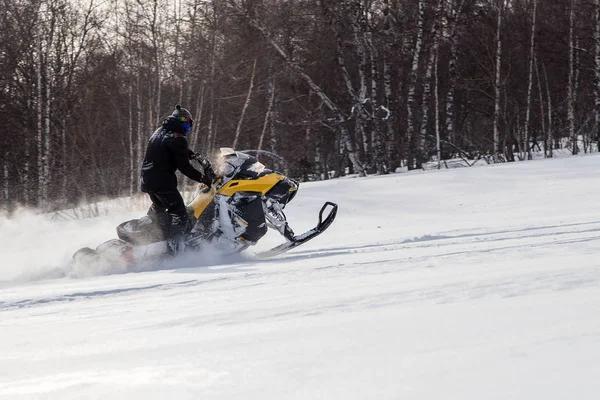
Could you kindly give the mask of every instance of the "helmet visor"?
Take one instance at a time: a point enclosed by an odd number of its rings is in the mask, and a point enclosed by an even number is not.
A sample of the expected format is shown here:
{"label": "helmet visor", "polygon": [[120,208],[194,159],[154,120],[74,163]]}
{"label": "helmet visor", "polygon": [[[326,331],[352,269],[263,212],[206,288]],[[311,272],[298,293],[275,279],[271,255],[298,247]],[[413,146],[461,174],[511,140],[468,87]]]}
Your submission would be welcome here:
{"label": "helmet visor", "polygon": [[184,132],[183,133],[187,135],[189,132],[191,128],[191,123],[187,122],[181,122],[181,126],[182,126]]}
{"label": "helmet visor", "polygon": [[193,126],[193,120],[184,116],[177,116],[176,119],[181,122],[184,123],[188,123],[190,128],[191,127]]}

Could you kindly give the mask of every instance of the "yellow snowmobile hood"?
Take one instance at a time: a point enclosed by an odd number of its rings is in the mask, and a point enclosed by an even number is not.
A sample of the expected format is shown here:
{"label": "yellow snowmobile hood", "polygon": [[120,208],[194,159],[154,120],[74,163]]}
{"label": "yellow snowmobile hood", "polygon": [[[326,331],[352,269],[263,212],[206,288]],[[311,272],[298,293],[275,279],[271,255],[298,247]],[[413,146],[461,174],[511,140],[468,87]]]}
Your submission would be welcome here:
{"label": "yellow snowmobile hood", "polygon": [[[264,195],[268,192],[278,183],[287,177],[274,172],[255,179],[247,180],[234,179],[219,187],[219,180],[210,189],[201,190],[197,196],[192,200],[188,206],[194,209],[194,217],[199,218],[207,207],[214,199],[217,194],[230,197],[239,192],[250,192]],[[293,190],[297,190],[296,186]]]}

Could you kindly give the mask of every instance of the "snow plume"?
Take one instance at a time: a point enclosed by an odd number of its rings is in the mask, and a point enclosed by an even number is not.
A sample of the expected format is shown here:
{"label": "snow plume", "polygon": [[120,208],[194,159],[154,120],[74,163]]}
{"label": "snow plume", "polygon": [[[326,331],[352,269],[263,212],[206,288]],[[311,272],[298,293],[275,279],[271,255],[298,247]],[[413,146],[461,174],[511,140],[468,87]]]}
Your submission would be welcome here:
{"label": "snow plume", "polygon": [[115,227],[124,216],[119,215],[77,220],[67,220],[53,219],[48,215],[35,214],[24,211],[12,218],[0,217],[0,241],[2,250],[0,254],[0,281],[9,280],[28,280],[43,277],[53,277],[61,274],[61,268],[67,265],[73,253],[83,246],[95,246],[115,236]]}
{"label": "snow plume", "polygon": [[89,247],[93,249],[105,241],[116,238],[116,226],[121,222],[141,216],[146,211],[140,210],[125,212],[116,208],[110,215],[94,218],[68,220],[52,218],[52,216],[36,214],[32,212],[22,212],[12,218],[0,217],[0,287],[12,284],[59,278],[84,278],[94,276],[186,268],[193,268],[242,262],[246,259],[240,255],[225,255],[215,249],[204,249],[201,255],[197,253],[189,253],[168,261],[145,264],[136,267],[106,263],[93,266],[78,266],[71,263],[72,255],[82,247]]}
{"label": "snow plume", "polygon": [[225,254],[217,249],[209,248],[205,248],[200,252],[187,252],[170,259],[131,265],[114,263],[107,261],[101,261],[97,263],[87,263],[83,265],[79,265],[70,263],[62,267],[47,271],[42,274],[35,277],[36,280],[62,277],[75,278],[86,278],[99,276],[167,270],[189,269],[198,268],[235,263],[242,263],[246,261],[246,257],[239,254]]}

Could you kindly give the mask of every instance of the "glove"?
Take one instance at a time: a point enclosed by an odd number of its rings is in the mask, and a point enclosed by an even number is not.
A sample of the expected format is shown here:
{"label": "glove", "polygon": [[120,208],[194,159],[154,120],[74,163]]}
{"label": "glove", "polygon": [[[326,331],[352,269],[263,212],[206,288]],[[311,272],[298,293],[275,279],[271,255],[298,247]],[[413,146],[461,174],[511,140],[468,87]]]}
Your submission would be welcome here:
{"label": "glove", "polygon": [[212,184],[214,180],[214,174],[211,173],[213,172],[206,171],[202,178],[202,183],[209,187],[213,185]]}
{"label": "glove", "polygon": [[192,150],[188,150],[188,159],[191,160],[195,159],[197,157],[196,152],[195,154]]}

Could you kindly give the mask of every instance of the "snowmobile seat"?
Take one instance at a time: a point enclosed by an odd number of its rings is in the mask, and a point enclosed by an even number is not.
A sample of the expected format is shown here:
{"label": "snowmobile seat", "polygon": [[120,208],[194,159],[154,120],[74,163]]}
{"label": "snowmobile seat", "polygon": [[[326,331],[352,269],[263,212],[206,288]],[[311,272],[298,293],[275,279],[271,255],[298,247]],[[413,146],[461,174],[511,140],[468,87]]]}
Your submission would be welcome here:
{"label": "snowmobile seat", "polygon": [[124,222],[117,227],[117,232],[119,239],[134,245],[145,245],[158,242],[165,240],[165,235],[161,226],[157,221],[153,221],[151,217],[147,215],[137,219],[135,219]]}

